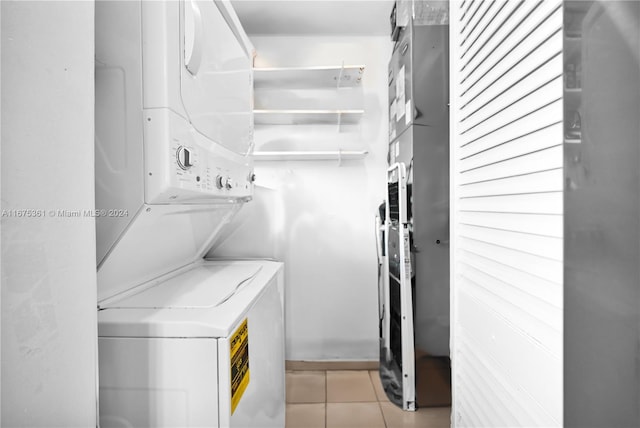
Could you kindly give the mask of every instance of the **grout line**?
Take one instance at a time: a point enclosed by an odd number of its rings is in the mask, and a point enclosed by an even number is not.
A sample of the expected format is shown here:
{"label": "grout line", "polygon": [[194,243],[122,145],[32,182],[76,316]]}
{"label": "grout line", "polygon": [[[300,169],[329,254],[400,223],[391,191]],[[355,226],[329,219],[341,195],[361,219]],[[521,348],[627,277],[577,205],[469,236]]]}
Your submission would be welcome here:
{"label": "grout line", "polygon": [[385,428],[389,428],[387,424],[386,418],[385,418],[383,410],[381,404],[382,403],[378,401],[378,404]]}
{"label": "grout line", "polygon": [[382,416],[383,421],[385,428],[389,428],[386,420],[384,412],[382,408],[382,402],[378,396],[378,391],[375,384],[375,380],[373,376],[372,375],[372,370],[368,371],[370,381],[374,390],[374,392],[379,409]]}
{"label": "grout line", "polygon": [[325,419],[324,417],[325,422],[324,424],[325,428],[328,428],[328,405],[327,400],[328,402],[328,379],[327,370],[324,371],[325,381],[325,401],[324,405],[325,409]]}

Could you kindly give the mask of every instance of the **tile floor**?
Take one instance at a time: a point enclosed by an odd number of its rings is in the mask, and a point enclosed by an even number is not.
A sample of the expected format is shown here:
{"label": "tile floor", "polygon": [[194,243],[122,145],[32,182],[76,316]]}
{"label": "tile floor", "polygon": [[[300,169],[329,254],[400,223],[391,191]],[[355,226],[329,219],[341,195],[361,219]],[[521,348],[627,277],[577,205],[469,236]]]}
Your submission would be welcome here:
{"label": "tile floor", "polygon": [[450,408],[424,408],[414,412],[405,412],[389,402],[383,390],[377,371],[355,370],[343,371],[333,370],[329,371],[286,371],[286,428],[446,428],[450,427]]}

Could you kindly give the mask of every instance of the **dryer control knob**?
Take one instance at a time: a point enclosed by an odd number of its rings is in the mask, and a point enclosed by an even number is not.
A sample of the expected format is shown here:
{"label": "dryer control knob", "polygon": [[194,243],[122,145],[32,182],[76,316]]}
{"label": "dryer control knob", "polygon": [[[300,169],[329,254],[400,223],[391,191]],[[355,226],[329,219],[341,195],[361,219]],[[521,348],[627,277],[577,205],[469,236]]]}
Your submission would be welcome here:
{"label": "dryer control knob", "polygon": [[177,157],[177,161],[178,165],[181,169],[186,170],[193,166],[193,154],[191,150],[183,146],[180,146],[177,151],[176,155]]}
{"label": "dryer control knob", "polygon": [[216,187],[219,189],[222,189],[224,186],[223,177],[220,175],[218,175],[215,180]]}

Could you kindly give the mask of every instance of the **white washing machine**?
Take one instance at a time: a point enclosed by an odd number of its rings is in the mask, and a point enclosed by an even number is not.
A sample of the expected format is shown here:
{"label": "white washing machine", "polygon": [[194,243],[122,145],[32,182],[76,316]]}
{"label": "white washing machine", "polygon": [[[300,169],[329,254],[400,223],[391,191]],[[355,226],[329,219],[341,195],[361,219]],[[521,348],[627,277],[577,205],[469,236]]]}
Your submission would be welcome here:
{"label": "white washing machine", "polygon": [[203,261],[168,279],[141,289],[138,293],[110,303],[99,311],[100,383],[100,417],[102,427],[281,427],[285,425],[284,404],[284,343],[283,326],[282,263],[268,261]]}

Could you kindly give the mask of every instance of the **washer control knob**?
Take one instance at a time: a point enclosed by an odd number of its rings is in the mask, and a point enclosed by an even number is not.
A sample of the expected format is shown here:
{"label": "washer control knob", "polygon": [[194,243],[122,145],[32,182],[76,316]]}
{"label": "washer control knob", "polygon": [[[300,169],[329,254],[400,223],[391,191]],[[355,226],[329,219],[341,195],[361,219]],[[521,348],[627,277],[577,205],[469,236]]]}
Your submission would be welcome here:
{"label": "washer control knob", "polygon": [[215,180],[216,187],[219,189],[222,189],[224,186],[225,185],[223,181],[223,177],[220,175],[218,175]]}
{"label": "washer control knob", "polygon": [[232,179],[229,177],[227,177],[225,186],[228,190],[232,189],[233,185]]}
{"label": "washer control knob", "polygon": [[177,151],[176,155],[177,157],[177,161],[178,165],[181,169],[186,170],[192,167],[194,163],[193,162],[193,154],[191,150],[183,146],[180,146]]}

